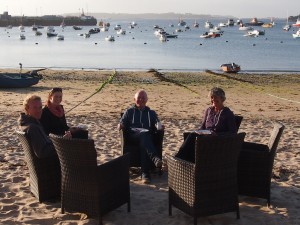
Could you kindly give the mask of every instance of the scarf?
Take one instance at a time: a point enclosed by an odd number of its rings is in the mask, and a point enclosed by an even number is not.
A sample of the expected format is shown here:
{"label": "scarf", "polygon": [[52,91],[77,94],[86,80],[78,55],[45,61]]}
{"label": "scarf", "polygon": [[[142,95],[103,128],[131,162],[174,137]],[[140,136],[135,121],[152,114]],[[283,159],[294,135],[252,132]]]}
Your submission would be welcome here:
{"label": "scarf", "polygon": [[48,107],[51,113],[60,118],[64,116],[64,110],[62,105],[56,105],[52,104],[49,100],[47,103],[47,107]]}

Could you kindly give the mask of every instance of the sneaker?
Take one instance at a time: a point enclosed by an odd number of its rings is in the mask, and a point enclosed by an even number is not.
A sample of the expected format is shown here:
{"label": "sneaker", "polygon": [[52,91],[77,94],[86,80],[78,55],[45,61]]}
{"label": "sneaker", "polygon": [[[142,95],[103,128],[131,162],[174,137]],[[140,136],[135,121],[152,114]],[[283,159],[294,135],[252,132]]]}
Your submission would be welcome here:
{"label": "sneaker", "polygon": [[154,157],[153,161],[155,165],[157,168],[161,168],[163,163],[161,159],[158,157]]}
{"label": "sneaker", "polygon": [[151,183],[150,173],[142,173],[142,180],[144,184],[148,184]]}

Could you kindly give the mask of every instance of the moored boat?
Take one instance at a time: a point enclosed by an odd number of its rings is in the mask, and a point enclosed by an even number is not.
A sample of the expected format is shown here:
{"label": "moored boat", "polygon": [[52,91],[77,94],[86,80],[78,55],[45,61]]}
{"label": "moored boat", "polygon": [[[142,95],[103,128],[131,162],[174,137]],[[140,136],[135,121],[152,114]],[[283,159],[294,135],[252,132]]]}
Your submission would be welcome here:
{"label": "moored boat", "polygon": [[295,33],[293,34],[293,38],[300,38],[300,29]]}
{"label": "moored boat", "polygon": [[300,18],[298,18],[295,24],[292,24],[293,27],[300,27]]}
{"label": "moored boat", "polygon": [[228,63],[226,64],[222,64],[221,67],[224,72],[229,73],[236,73],[240,71],[240,66],[234,63]]}
{"label": "moored boat", "polygon": [[114,36],[110,35],[104,38],[106,39],[104,40],[109,41],[113,41],[111,42],[115,41],[115,40]]}
{"label": "moored boat", "polygon": [[41,78],[42,80],[42,76],[40,75],[38,75],[37,71],[32,71],[29,73],[24,74],[20,73],[0,73],[0,88],[22,88],[29,87],[38,83]]}
{"label": "moored boat", "polygon": [[260,21],[258,21],[256,17],[254,18],[249,22],[245,24],[248,26],[261,26],[265,23],[264,22]]}

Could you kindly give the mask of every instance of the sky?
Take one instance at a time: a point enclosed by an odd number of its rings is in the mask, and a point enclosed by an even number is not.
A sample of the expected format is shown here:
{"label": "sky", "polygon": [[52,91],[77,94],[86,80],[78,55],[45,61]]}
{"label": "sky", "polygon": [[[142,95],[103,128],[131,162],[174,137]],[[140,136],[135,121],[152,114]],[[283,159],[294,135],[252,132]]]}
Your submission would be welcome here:
{"label": "sky", "polygon": [[30,16],[55,15],[61,15],[65,13],[79,13],[83,9],[86,14],[93,13],[131,13],[135,14],[142,13],[165,13],[169,12],[180,13],[205,14],[225,16],[231,16],[239,18],[250,18],[254,17],[261,18],[277,17],[281,18],[285,18],[288,16],[295,16],[300,14],[300,0],[179,0],[106,0],[104,1],[98,0],[24,0],[1,0],[0,9],[0,15],[5,11],[8,11],[10,15],[16,16],[21,15]]}

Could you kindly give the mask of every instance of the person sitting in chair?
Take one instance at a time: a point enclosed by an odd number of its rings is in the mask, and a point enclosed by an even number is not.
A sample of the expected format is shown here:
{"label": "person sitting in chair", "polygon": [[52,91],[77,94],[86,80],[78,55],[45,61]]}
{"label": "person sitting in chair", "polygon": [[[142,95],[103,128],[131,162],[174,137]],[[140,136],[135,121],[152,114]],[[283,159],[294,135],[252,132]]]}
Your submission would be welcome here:
{"label": "person sitting in chair", "polygon": [[[233,134],[237,133],[237,129],[234,115],[232,111],[228,107],[224,106],[224,101],[226,100],[225,93],[222,88],[214,87],[209,93],[210,100],[212,105],[205,110],[202,122],[199,128],[201,130],[209,130],[212,135]],[[176,155],[178,157],[184,159],[188,161],[194,162],[194,154],[195,142],[197,134],[196,132],[191,132],[187,137]]]}
{"label": "person sitting in chair", "polygon": [[155,111],[150,109],[146,104],[148,99],[146,91],[140,90],[134,95],[134,100],[135,104],[133,106],[126,110],[122,117],[118,126],[118,130],[122,129],[129,134],[128,137],[130,139],[134,142],[136,142],[140,145],[141,149],[141,161],[142,179],[144,183],[150,183],[151,178],[150,173],[151,160],[157,168],[162,168],[162,159],[158,156],[158,152],[153,142],[152,134],[156,131],[156,124],[161,124]]}
{"label": "person sitting in chair", "polygon": [[[19,129],[26,133],[30,143],[32,146],[33,150],[38,158],[43,158],[50,157],[56,155],[56,152],[53,144],[45,132],[43,127],[39,121],[41,117],[42,113],[42,102],[40,97],[36,95],[30,95],[25,98],[23,104],[25,112],[21,114],[18,120]],[[71,137],[71,133],[67,132],[63,137],[69,138]]]}

